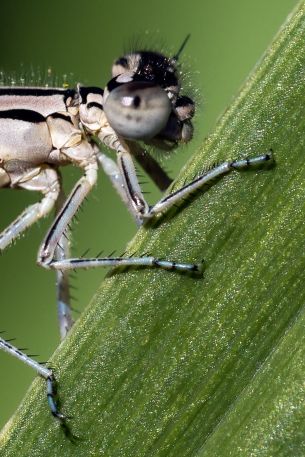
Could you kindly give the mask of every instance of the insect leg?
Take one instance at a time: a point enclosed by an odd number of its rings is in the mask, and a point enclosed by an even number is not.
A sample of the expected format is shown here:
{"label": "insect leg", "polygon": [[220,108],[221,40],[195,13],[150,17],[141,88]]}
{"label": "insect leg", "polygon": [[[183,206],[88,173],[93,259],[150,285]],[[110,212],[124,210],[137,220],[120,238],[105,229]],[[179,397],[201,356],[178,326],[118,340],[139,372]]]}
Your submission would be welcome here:
{"label": "insect leg", "polygon": [[137,216],[137,212],[134,209],[133,205],[128,197],[122,176],[120,170],[114,160],[102,153],[98,153],[97,156],[98,162],[107,176],[108,176],[113,186],[119,195],[121,199],[135,220],[136,224],[139,225],[141,224]]}
{"label": "insect leg", "polygon": [[56,248],[74,216],[84,200],[89,193],[96,182],[97,178],[98,163],[94,155],[88,160],[84,160],[83,168],[85,172],[84,176],[79,179],[61,209],[56,216],[54,221],[46,235],[39,249],[37,263],[48,269],[49,264],[54,260]]}
{"label": "insect leg", "polygon": [[[106,173],[109,177],[112,183],[134,218],[139,227],[143,221],[143,214],[148,213],[149,207],[145,200],[139,184],[132,156],[132,154],[143,167],[157,184],[159,188],[164,187],[166,182],[171,181],[161,168],[149,155],[147,160],[143,158],[143,149],[135,142],[124,140],[120,138],[111,128],[111,132],[105,132],[98,136],[100,141],[111,149],[117,151],[117,164],[103,155],[99,156],[99,160]],[[161,178],[157,179],[155,175],[161,172]]]}
{"label": "insect leg", "polygon": [[[6,229],[0,235],[0,249],[3,249],[13,241],[25,230],[40,218],[48,214],[53,207],[60,193],[60,186],[57,173],[53,168],[45,167],[37,171],[36,175],[21,183],[17,186],[30,190],[41,191],[45,195],[40,202],[30,206]],[[0,337],[0,348],[17,358],[32,368],[47,381],[47,394],[49,406],[53,415],[62,423],[64,423],[64,417],[59,411],[56,400],[56,383],[53,371],[40,364],[11,344],[6,340]]]}
{"label": "insect leg", "polygon": [[166,270],[171,270],[189,272],[196,272],[201,273],[202,269],[202,263],[196,264],[188,263],[184,263],[161,259],[151,256],[145,256],[141,257],[116,257],[94,258],[74,258],[57,261],[52,261],[46,265],[41,265],[46,268],[57,269],[64,271],[79,269],[83,268],[84,269],[100,267],[131,266],[140,266],[165,269]]}
{"label": "insect leg", "polygon": [[169,270],[192,271],[199,271],[202,265],[184,263],[180,263],[159,259],[149,256],[124,258],[120,257],[116,258],[99,258],[88,259],[80,258],[56,260],[55,253],[57,245],[62,236],[84,199],[88,194],[95,183],[97,178],[97,169],[98,165],[96,160],[87,161],[84,167],[85,175],[79,180],[56,217],[43,242],[39,250],[38,259],[38,263],[45,268],[66,271],[73,269],[98,267],[119,266],[145,266],[161,268]]}
{"label": "insect leg", "polygon": [[130,153],[127,148],[124,150],[120,150],[117,154],[117,161],[124,185],[129,202],[133,209],[138,219],[143,219],[143,215],[147,214],[149,211],[149,207],[144,197],[139,184],[131,154]]}
{"label": "insect leg", "polygon": [[167,210],[171,207],[191,194],[195,191],[201,188],[201,187],[217,178],[235,170],[243,170],[263,163],[272,160],[272,152],[270,151],[269,153],[251,158],[236,160],[230,162],[228,161],[221,164],[215,167],[209,171],[201,175],[191,182],[187,184],[163,198],[156,204],[150,208],[148,212],[143,214],[143,219],[149,219],[155,215]]}
{"label": "insect leg", "polygon": [[[256,157],[225,162],[202,174],[194,180],[160,200],[158,203],[150,208],[146,202],[140,188],[131,155],[127,148],[118,151],[117,156],[118,164],[122,177],[126,193],[137,219],[143,223],[146,220],[151,218],[155,215],[167,210],[174,205],[216,178],[224,175],[234,170],[241,170],[246,169],[255,165],[261,164],[272,159],[272,152]],[[132,147],[129,143],[132,152]]]}
{"label": "insect leg", "polygon": [[56,171],[52,168],[44,167],[39,170],[36,175],[18,184],[17,186],[25,189],[43,192],[44,196],[41,201],[30,206],[12,223],[4,230],[0,234],[0,250],[3,250],[23,232],[38,220],[48,214],[54,206],[59,194],[59,183]]}
{"label": "insect leg", "polygon": [[[56,273],[57,306],[58,320],[61,339],[64,339],[74,322],[72,316],[70,302],[69,277],[69,273],[66,271],[57,270]],[[61,237],[55,251],[55,256],[56,260],[63,260],[70,257],[70,231],[68,227]],[[63,205],[63,203],[67,199],[61,186],[59,197],[56,203],[56,213],[58,213]]]}
{"label": "insect leg", "polygon": [[56,398],[56,383],[54,375],[52,370],[41,364],[37,362],[13,345],[8,341],[0,337],[0,349],[5,351],[32,368],[42,377],[46,380],[47,384],[47,396],[49,407],[53,416],[59,420],[63,424],[65,424],[65,417],[59,410]]}
{"label": "insect leg", "polygon": [[[126,186],[120,170],[114,160],[102,153],[98,153],[97,157],[100,165],[103,169],[105,173],[109,178],[113,186],[116,190],[129,211],[135,220],[136,224],[139,226],[143,223],[138,216],[138,212],[134,208],[126,190]],[[171,183],[172,181],[165,172],[160,165],[156,162],[154,158],[152,157],[138,145],[135,143],[132,149],[133,156],[159,188],[159,189],[164,191]]]}

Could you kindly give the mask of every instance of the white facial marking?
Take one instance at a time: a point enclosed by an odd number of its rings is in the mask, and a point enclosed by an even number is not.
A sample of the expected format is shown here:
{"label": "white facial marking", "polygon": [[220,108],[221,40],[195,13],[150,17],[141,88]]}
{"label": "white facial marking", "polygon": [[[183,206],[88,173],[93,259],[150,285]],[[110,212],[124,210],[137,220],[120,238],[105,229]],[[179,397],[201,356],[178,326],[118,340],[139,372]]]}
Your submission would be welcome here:
{"label": "white facial marking", "polygon": [[127,72],[120,75],[116,78],[116,81],[119,83],[125,83],[132,82],[133,80],[134,73],[132,72]]}

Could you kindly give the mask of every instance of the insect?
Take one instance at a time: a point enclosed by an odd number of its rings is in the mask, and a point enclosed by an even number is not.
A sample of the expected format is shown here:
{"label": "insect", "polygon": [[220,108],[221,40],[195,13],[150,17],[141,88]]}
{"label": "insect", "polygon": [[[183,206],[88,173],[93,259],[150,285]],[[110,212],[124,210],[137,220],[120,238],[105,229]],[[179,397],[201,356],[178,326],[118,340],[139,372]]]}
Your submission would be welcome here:
{"label": "insect", "polygon": [[[104,89],[78,85],[75,89],[32,87],[0,87],[0,187],[20,188],[42,192],[42,200],[30,206],[0,234],[0,250],[4,249],[36,221],[45,216],[55,207],[56,216],[39,249],[37,261],[43,268],[55,270],[57,275],[59,321],[61,337],[65,337],[73,323],[68,297],[68,274],[71,269],[112,266],[140,265],[172,270],[199,271],[202,265],[181,263],[148,256],[127,258],[121,257],[107,258],[69,258],[69,224],[87,195],[96,183],[99,168],[103,169],[138,225],[169,209],[175,204],[212,180],[233,170],[241,170],[272,159],[270,153],[252,158],[225,162],[202,174],[186,185],[164,197],[152,207],[148,205],[143,195],[135,173],[134,158],[142,166],[161,190],[166,189],[171,181],[161,167],[145,150],[146,144],[167,151],[191,140],[193,134],[192,119],[196,108],[192,99],[181,93],[181,86],[178,59],[186,43],[187,37],[177,54],[171,58],[153,51],[139,51],[125,55],[114,62],[112,69],[112,78]],[[65,417],[59,409],[56,397],[55,377],[51,369],[35,361],[5,339],[0,338],[0,347],[31,367],[46,380],[48,402],[52,414],[64,425]],[[66,199],[62,189],[59,167],[70,164],[80,167],[84,173]],[[99,145],[104,145],[116,152],[116,162],[101,152]]]}

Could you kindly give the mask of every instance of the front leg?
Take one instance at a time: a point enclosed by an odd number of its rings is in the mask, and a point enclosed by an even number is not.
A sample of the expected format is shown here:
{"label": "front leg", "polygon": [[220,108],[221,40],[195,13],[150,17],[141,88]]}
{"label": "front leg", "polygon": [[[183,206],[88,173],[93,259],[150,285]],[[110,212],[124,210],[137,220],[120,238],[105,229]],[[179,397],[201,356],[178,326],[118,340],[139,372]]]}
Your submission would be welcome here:
{"label": "front leg", "polygon": [[126,191],[123,177],[121,172],[116,162],[103,153],[99,152],[97,155],[98,162],[101,167],[105,173],[109,178],[114,188],[117,192],[123,202],[126,206],[138,226],[142,224],[138,217],[137,212],[134,208],[130,199]]}
{"label": "front leg", "polygon": [[126,191],[127,197],[132,207],[134,212],[139,220],[142,221],[149,212],[149,207],[144,197],[139,184],[138,179],[136,175],[135,167],[130,153],[126,147],[126,150],[117,152],[117,159],[118,165],[123,181],[124,187]]}
{"label": "front leg", "polygon": [[272,160],[272,150],[269,153],[251,158],[229,161],[223,163],[200,175],[194,180],[163,198],[152,207],[148,206],[141,192],[132,162],[130,154],[126,152],[118,154],[118,159],[123,177],[126,184],[127,193],[131,202],[137,213],[138,218],[142,223],[163,212],[166,211],[176,204],[180,202],[201,188],[215,179],[228,173],[235,170],[243,170],[251,167]]}
{"label": "front leg", "polygon": [[143,219],[149,219],[158,214],[162,213],[189,196],[202,187],[215,179],[235,170],[244,170],[254,166],[262,164],[268,161],[272,160],[272,152],[270,149],[269,153],[255,157],[243,159],[224,162],[223,163],[200,175],[191,182],[185,185],[161,199],[158,203],[151,207],[147,213],[143,215]]}
{"label": "front leg", "polygon": [[128,200],[128,206],[132,208],[139,226],[147,220],[167,210],[210,182],[217,178],[235,170],[243,170],[256,165],[259,165],[272,159],[272,152],[270,149],[269,153],[251,158],[229,161],[223,163],[200,175],[194,180],[163,198],[153,206],[149,207],[143,195],[137,178],[131,154],[128,147],[127,142],[119,142],[120,148],[117,148],[117,159],[118,165],[122,178],[122,185],[124,186]]}

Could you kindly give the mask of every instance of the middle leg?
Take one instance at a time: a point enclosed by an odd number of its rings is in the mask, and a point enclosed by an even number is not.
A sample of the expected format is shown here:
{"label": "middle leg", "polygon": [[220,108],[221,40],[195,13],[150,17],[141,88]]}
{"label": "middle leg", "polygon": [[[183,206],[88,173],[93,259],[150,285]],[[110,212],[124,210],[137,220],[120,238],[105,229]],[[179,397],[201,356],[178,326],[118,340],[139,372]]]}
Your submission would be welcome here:
{"label": "middle leg", "polygon": [[167,260],[160,259],[150,256],[125,258],[121,257],[111,258],[68,258],[56,259],[55,254],[57,246],[81,204],[92,188],[96,181],[97,177],[97,163],[95,159],[84,166],[85,174],[78,182],[70,194],[61,210],[57,215],[40,248],[38,256],[38,263],[45,268],[58,270],[62,272],[82,268],[118,266],[145,266],[158,268],[192,272],[201,271],[201,264],[183,263]]}
{"label": "middle leg", "polygon": [[[70,295],[69,272],[58,270],[56,272],[56,284],[57,306],[57,310],[60,335],[61,339],[64,339],[74,323],[72,316],[72,312],[70,302]],[[68,227],[61,237],[55,251],[55,258],[59,261],[70,257],[70,231]],[[56,214],[58,214],[62,207],[66,199],[65,194],[61,185],[60,192],[56,205]]]}

